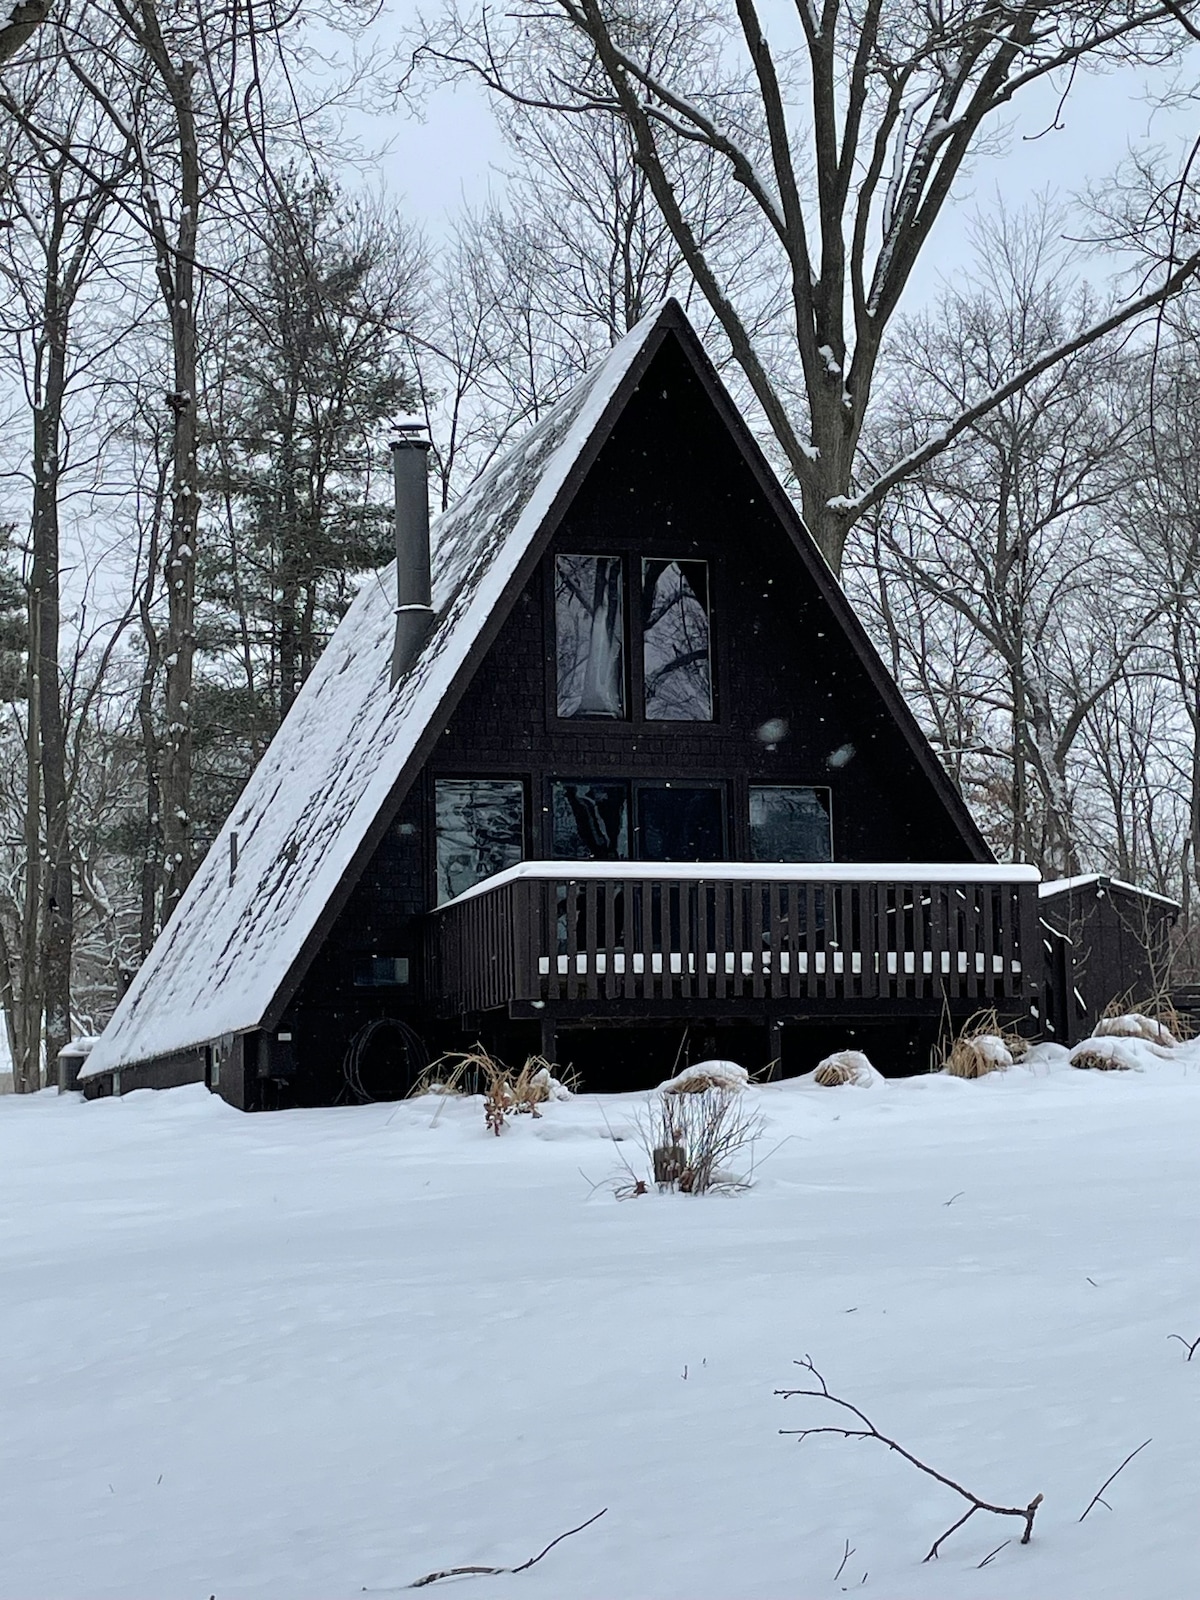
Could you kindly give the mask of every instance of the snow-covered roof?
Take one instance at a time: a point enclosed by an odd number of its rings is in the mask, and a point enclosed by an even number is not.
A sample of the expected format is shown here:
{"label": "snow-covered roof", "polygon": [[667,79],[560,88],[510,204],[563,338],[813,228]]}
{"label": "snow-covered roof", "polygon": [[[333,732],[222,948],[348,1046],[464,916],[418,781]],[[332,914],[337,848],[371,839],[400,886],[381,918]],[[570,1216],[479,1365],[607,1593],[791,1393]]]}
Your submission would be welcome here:
{"label": "snow-covered roof", "polygon": [[1177,911],[1181,909],[1180,903],[1170,898],[1105,874],[1092,873],[1044,882],[1039,886],[1039,896],[1043,898],[1091,886],[1101,889],[1113,888],[1164,904]]}
{"label": "snow-covered roof", "polygon": [[[619,390],[666,315],[665,308],[645,318],[571,392],[486,471],[431,530],[435,621],[425,648],[392,688],[390,678],[395,592],[394,564],[367,579],[91,1055],[81,1078],[196,1047],[209,1040],[258,1027],[425,733],[433,725],[471,651],[576,466],[602,431]],[[236,833],[237,866],[231,877],[230,840]]]}

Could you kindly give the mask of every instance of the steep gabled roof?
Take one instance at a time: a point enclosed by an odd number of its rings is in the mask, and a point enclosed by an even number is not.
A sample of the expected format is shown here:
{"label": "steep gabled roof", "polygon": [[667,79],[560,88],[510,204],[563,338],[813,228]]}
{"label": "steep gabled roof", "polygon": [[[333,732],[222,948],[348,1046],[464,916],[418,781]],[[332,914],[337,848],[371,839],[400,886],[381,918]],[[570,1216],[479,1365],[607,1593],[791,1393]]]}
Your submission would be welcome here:
{"label": "steep gabled roof", "polygon": [[[345,616],[88,1061],[89,1076],[258,1026],[430,726],[435,726],[456,678],[574,469],[607,429],[624,380],[633,379],[662,318],[645,318],[570,393],[485,472],[432,529],[434,626],[424,650],[393,688],[389,685],[395,600],[394,563],[369,578]],[[231,837],[237,835],[237,868],[230,881]]]}
{"label": "steep gabled roof", "polygon": [[[976,827],[710,364],[678,304],[671,302],[636,326],[592,372],[494,464],[432,528],[434,625],[423,651],[393,688],[390,684],[394,602],[394,564],[367,579],[86,1064],[85,1077],[189,1049],[221,1036],[271,1025],[317,949],[328,919],[354,882],[356,867],[376,845],[404,788],[414,776],[649,362],[666,336],[678,337],[707,390],[917,757],[959,825],[967,852],[982,861],[992,859]],[[231,841],[236,834],[237,865],[231,873]]]}

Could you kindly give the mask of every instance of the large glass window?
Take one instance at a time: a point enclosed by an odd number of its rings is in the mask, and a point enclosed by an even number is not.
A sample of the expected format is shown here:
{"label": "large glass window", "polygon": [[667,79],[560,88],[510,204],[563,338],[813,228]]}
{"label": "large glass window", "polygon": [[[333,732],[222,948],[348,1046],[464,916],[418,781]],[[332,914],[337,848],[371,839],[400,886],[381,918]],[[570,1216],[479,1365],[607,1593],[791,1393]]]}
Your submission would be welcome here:
{"label": "large glass window", "polygon": [[725,856],[721,790],[716,787],[693,787],[673,784],[637,786],[637,853],[640,859],[652,861],[714,861]]}
{"label": "large glass window", "polygon": [[629,853],[628,828],[628,785],[624,783],[573,781],[562,780],[552,783],[552,849],[555,859],[625,860]]}
{"label": "large glass window", "polygon": [[679,721],[712,721],[713,715],[708,567],[705,561],[642,560],[642,611],[645,714],[648,720]]}
{"label": "large glass window", "polygon": [[518,863],[523,857],[524,821],[524,788],[519,780],[437,779],[435,786],[437,889],[438,904],[452,898],[481,880]]}
{"label": "large glass window", "polygon": [[558,716],[565,718],[597,718],[620,719],[627,715],[625,686],[623,569],[620,556],[558,555],[555,564],[555,598]]}
{"label": "large glass window", "polygon": [[833,860],[830,812],[830,791],[822,787],[752,786],[749,791],[751,860],[765,862],[828,862]]}

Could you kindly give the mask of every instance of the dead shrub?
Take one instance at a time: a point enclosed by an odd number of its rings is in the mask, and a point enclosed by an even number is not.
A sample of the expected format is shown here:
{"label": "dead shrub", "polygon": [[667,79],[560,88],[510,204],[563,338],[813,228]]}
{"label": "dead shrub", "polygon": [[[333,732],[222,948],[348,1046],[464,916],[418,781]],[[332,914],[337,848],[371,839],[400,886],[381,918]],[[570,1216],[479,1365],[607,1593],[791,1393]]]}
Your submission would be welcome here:
{"label": "dead shrub", "polygon": [[833,1053],[821,1061],[815,1070],[812,1081],[819,1085],[828,1087],[869,1083],[874,1075],[874,1069],[864,1053],[856,1050],[845,1050]]}
{"label": "dead shrub", "polygon": [[512,1069],[493,1056],[479,1043],[470,1050],[446,1055],[433,1062],[414,1087],[412,1094],[481,1095],[484,1102],[485,1123],[489,1130],[499,1136],[507,1118],[517,1115],[542,1116],[539,1107],[550,1101],[570,1099],[578,1080],[574,1073],[549,1062],[539,1055],[530,1055],[519,1069]]}
{"label": "dead shrub", "polygon": [[752,1173],[736,1173],[730,1165],[740,1154],[753,1148],[763,1131],[762,1117],[747,1102],[741,1087],[716,1086],[698,1090],[661,1089],[650,1096],[637,1128],[659,1190],[696,1195],[713,1192],[736,1192],[751,1186]]}

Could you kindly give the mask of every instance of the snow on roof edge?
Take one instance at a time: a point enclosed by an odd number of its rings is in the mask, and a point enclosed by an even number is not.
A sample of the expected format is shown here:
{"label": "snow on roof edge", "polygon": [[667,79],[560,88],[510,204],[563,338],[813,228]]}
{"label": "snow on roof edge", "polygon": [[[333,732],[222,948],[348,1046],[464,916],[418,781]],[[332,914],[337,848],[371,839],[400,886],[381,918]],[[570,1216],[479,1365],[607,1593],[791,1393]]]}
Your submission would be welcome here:
{"label": "snow on roof edge", "polygon": [[1100,873],[1089,873],[1045,882],[1040,885],[1039,897],[1044,898],[1093,884],[1108,886],[1168,905],[1177,911],[1182,909],[1181,903],[1169,897],[1108,875]]}

